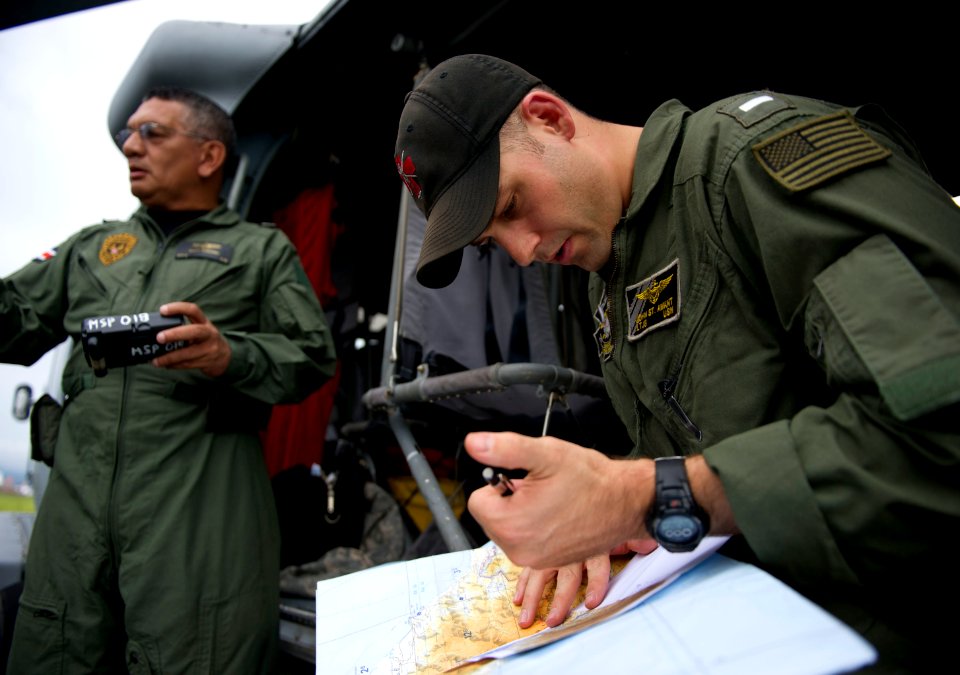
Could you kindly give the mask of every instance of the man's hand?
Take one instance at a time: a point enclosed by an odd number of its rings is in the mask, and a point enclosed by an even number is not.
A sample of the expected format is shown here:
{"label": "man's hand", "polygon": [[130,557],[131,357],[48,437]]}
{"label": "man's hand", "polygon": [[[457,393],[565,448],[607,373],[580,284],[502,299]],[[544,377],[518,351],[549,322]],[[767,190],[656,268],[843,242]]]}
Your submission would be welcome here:
{"label": "man's hand", "polygon": [[611,551],[609,555],[601,554],[590,558],[583,562],[545,570],[537,570],[527,567],[523,569],[518,580],[513,602],[522,607],[518,623],[521,628],[527,628],[534,623],[539,605],[550,581],[556,578],[555,590],[545,622],[551,627],[561,624],[569,614],[583,581],[582,576],[586,574],[586,590],[584,604],[589,610],[597,607],[605,597],[609,586],[611,567],[611,556],[635,552],[645,555],[653,551],[658,546],[654,540],[644,539],[627,542]]}
{"label": "man's hand", "polygon": [[[585,572],[587,576],[585,606],[595,608],[607,594],[611,555],[622,555],[632,551],[646,555],[658,546],[643,526],[654,499],[654,463],[651,459],[622,460],[551,437],[531,437],[510,433],[479,432],[466,435],[465,448],[477,462],[501,469],[527,469],[525,478],[513,479],[514,493],[504,498],[493,488],[485,487],[472,492],[467,506],[486,533],[514,563],[524,566],[513,601],[522,607],[519,622],[522,628],[533,624],[545,588],[556,577],[556,589],[546,621],[550,627],[561,623],[569,613]],[[720,481],[701,456],[693,456],[686,463],[694,495],[711,516],[712,534],[736,534],[738,530]]]}
{"label": "man's hand", "polygon": [[514,480],[515,493],[504,498],[493,488],[481,488],[471,493],[468,508],[487,534],[515,564],[543,570],[579,563],[599,554],[605,554],[626,541],[649,538],[643,525],[643,519],[653,500],[653,460],[614,460],[598,452],[551,437],[535,438],[508,432],[494,433],[481,432],[466,435],[465,446],[469,454],[482,464],[505,469],[527,469],[527,476]]}
{"label": "man's hand", "polygon": [[168,353],[153,360],[153,366],[174,369],[197,369],[211,377],[218,377],[226,371],[231,359],[231,347],[214,324],[210,322],[196,304],[185,302],[171,302],[160,307],[160,313],[165,316],[183,314],[188,320],[187,324],[162,331],[157,336],[157,343],[162,344],[184,341],[188,343],[185,347]]}
{"label": "man's hand", "polygon": [[563,567],[538,570],[528,567],[523,569],[518,581],[513,601],[517,605],[522,605],[518,623],[522,629],[534,624],[540,602],[550,582],[556,578],[556,585],[549,611],[545,619],[547,625],[553,627],[563,622],[571,610],[585,572],[587,579],[585,603],[588,608],[594,608],[601,602],[606,593],[610,570],[610,558],[606,555],[598,555],[582,563],[575,563]]}

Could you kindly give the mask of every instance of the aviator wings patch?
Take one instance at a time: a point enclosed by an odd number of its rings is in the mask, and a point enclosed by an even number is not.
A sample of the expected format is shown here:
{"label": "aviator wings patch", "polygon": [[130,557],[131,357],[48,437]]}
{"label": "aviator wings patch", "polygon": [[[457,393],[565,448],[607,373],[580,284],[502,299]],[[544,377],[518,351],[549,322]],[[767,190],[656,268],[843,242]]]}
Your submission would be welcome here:
{"label": "aviator wings patch", "polygon": [[650,331],[674,322],[680,318],[679,269],[679,260],[675,259],[670,265],[651,276],[626,288],[625,295],[628,311],[628,324],[627,339],[631,341],[638,340]]}

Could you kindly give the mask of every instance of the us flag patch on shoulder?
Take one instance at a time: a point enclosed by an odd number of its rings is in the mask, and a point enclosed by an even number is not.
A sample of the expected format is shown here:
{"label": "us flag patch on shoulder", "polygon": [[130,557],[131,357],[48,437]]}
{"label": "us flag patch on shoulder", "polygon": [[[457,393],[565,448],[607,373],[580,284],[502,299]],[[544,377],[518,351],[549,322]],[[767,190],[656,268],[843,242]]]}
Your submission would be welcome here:
{"label": "us flag patch on shoulder", "polygon": [[867,164],[874,163],[889,157],[892,153],[863,131],[848,111],[836,113],[809,121],[780,133],[752,147],[755,157],[768,174],[784,187],[795,192],[815,186],[831,178]]}

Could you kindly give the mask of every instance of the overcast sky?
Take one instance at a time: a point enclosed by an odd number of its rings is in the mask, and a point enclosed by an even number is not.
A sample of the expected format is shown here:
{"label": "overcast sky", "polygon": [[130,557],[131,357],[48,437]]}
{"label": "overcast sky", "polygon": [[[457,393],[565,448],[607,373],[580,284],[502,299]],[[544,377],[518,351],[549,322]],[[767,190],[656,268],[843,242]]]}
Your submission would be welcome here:
{"label": "overcast sky", "polygon": [[[302,24],[312,19],[328,4],[328,0],[131,0],[0,31],[0,146],[3,150],[0,166],[0,277],[10,274],[75,231],[106,218],[127,218],[138,204],[130,194],[125,161],[112,142],[106,124],[111,99],[154,28],[171,19],[258,24]],[[45,387],[52,359],[49,355],[30,368],[0,364],[0,471],[24,473],[29,461],[28,423],[15,421],[12,416],[13,391],[18,383],[31,383],[38,397]]]}

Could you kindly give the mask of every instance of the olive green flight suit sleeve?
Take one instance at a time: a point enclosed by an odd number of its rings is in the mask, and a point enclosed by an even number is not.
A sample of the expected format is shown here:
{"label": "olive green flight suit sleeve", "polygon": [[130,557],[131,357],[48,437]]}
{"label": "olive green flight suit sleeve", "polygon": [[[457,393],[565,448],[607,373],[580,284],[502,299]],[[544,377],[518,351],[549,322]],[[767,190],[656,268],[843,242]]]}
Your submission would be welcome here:
{"label": "olive green flight suit sleeve", "polygon": [[768,298],[790,339],[801,344],[823,370],[837,400],[827,407],[808,407],[793,417],[725,439],[703,453],[721,479],[741,531],[762,562],[799,580],[855,582],[912,592],[901,576],[921,572],[925,580],[955,574],[955,562],[944,552],[960,529],[960,277],[960,209],[892,137],[874,129],[871,134],[892,155],[799,190],[786,187],[762,167],[748,147],[734,160],[724,191],[723,237],[728,250],[744,252],[741,263],[757,289],[770,289]]}
{"label": "olive green flight suit sleeve", "polygon": [[30,366],[43,356],[47,351],[66,339],[67,333],[63,324],[67,299],[66,280],[70,251],[78,238],[78,233],[56,248],[53,257],[35,259],[0,282],[0,361]]}
{"label": "olive green flight suit sleeve", "polygon": [[[227,330],[223,333],[232,350],[231,362],[221,379],[238,391],[270,404],[299,402],[334,375],[337,366],[335,347],[323,310],[310,284],[294,247],[280,230],[271,230],[264,247],[264,274],[259,291],[261,295],[260,330],[255,332]],[[223,295],[223,302],[231,302],[229,293]]]}

